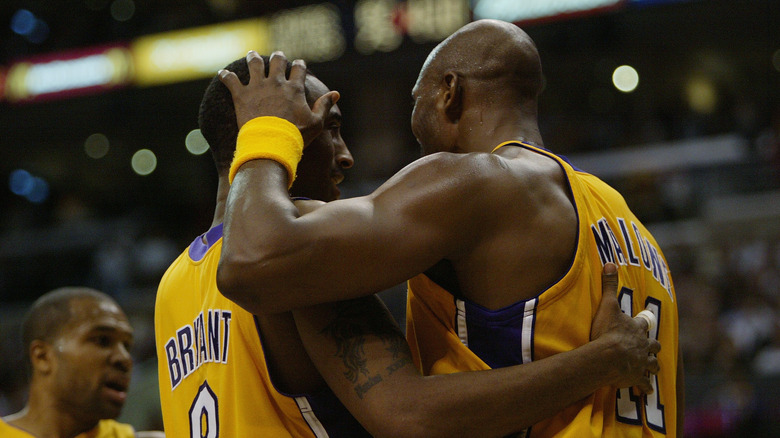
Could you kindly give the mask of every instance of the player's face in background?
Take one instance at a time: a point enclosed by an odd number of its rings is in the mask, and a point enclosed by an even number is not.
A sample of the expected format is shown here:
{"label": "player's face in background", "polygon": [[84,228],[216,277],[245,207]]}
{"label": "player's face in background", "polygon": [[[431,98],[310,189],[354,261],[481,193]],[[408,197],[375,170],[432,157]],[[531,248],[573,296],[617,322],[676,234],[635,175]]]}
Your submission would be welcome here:
{"label": "player's face in background", "polygon": [[[341,122],[341,114],[338,106],[334,105],[325,119],[323,132],[306,147],[297,169],[297,177],[290,191],[292,196],[300,196],[323,201],[331,201],[339,198],[340,192],[337,186],[344,178],[342,170],[351,167],[353,163],[353,158],[341,136],[340,130]],[[309,92],[309,104],[311,105],[320,97],[330,91],[320,80],[308,74],[306,81],[306,87]]]}
{"label": "player's face in background", "polygon": [[53,343],[53,368],[56,390],[55,399],[61,404],[60,409],[82,417],[94,419],[115,418],[119,415],[126,399],[132,365],[132,361],[129,351],[133,340],[132,329],[123,311],[114,302],[90,299],[76,299],[71,302],[72,318]]}

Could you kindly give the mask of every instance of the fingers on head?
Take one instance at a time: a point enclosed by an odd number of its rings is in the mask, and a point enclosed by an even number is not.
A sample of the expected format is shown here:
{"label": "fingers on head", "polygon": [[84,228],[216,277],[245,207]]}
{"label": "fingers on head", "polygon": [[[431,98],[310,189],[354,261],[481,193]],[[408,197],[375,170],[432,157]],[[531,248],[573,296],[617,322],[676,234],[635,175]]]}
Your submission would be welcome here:
{"label": "fingers on head", "polygon": [[259,76],[264,78],[265,72],[265,68],[263,59],[256,51],[252,50],[248,52],[246,58],[247,62],[250,73],[250,78],[254,78]]}
{"label": "fingers on head", "polygon": [[287,66],[288,62],[286,57],[282,51],[275,51],[270,55],[269,60],[269,77],[275,77],[280,79],[284,79]]}
{"label": "fingers on head", "polygon": [[240,86],[240,82],[237,76],[233,72],[223,69],[218,72],[219,79],[232,93],[239,84]]}
{"label": "fingers on head", "polygon": [[305,80],[306,70],[306,64],[304,60],[300,59],[296,59],[291,63],[290,80],[293,81],[299,81],[301,82]]}

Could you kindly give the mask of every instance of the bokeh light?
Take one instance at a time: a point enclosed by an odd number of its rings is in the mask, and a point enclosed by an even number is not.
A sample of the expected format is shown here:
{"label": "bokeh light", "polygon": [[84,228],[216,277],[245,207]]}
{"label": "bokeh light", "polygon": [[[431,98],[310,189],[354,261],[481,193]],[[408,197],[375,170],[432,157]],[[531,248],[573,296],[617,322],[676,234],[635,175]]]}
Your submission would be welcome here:
{"label": "bokeh light", "polygon": [[49,195],[49,184],[43,179],[39,177],[33,177],[33,183],[32,190],[25,196],[30,202],[38,204],[43,202],[48,199]]}
{"label": "bokeh light", "polygon": [[34,30],[37,20],[34,14],[28,10],[24,9],[20,9],[12,15],[10,26],[12,31],[17,34],[25,36],[30,34]]}
{"label": "bokeh light", "polygon": [[185,144],[186,148],[191,154],[196,155],[200,155],[204,153],[209,149],[209,145],[199,129],[194,129],[188,133],[185,140]]}
{"label": "bokeh light", "polygon": [[139,175],[145,176],[151,174],[157,168],[157,159],[155,154],[150,149],[141,149],[134,154],[131,160],[131,164],[133,171]]}
{"label": "bokeh light", "polygon": [[714,83],[708,78],[700,76],[692,77],[686,84],[685,89],[685,96],[689,106],[694,111],[701,114],[709,114],[713,113],[717,105],[718,100],[717,91]]}
{"label": "bokeh light", "polygon": [[96,133],[89,136],[86,140],[84,146],[85,153],[91,158],[96,159],[102,158],[107,155],[110,145],[108,138],[104,135],[100,133]]}
{"label": "bokeh light", "polygon": [[23,169],[16,169],[9,174],[9,188],[12,193],[25,198],[29,201],[36,204],[41,203],[48,199],[50,191],[48,182],[42,178],[33,175],[29,172]]}
{"label": "bokeh light", "polygon": [[30,173],[22,169],[18,169],[11,172],[9,176],[9,188],[12,193],[21,196],[27,196],[32,191],[34,183],[34,178]]}
{"label": "bokeh light", "polygon": [[115,0],[111,3],[110,10],[111,15],[114,20],[122,22],[127,21],[131,19],[135,13],[135,3],[131,0]]}
{"label": "bokeh light", "polygon": [[626,65],[622,65],[615,69],[612,76],[613,85],[620,91],[625,93],[629,93],[634,91],[638,85],[639,81],[639,76],[637,71],[633,67]]}

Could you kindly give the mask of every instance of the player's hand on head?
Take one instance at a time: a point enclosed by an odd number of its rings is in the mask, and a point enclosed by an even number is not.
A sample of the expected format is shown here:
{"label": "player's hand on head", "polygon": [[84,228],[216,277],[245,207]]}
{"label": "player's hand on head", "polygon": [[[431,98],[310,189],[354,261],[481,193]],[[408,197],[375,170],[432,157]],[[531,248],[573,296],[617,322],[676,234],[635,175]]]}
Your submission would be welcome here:
{"label": "player's hand on head", "polygon": [[231,93],[235,109],[237,122],[239,129],[251,119],[263,116],[274,116],[286,119],[297,126],[304,138],[304,144],[309,144],[322,130],[325,117],[339,97],[338,92],[332,91],[320,97],[311,108],[306,100],[305,93],[306,66],[304,60],[293,60],[289,77],[286,77],[287,59],[282,52],[274,52],[269,58],[268,75],[265,74],[265,62],[256,51],[250,51],[247,55],[250,78],[248,85],[243,85],[234,73],[223,69],[219,73],[219,78]]}
{"label": "player's hand on head", "polygon": [[637,386],[642,393],[652,393],[652,388],[649,374],[655,374],[660,370],[656,355],[661,347],[659,342],[648,337],[648,322],[643,318],[634,318],[622,312],[617,301],[618,274],[616,265],[609,263],[604,266],[602,273],[602,299],[591,326],[591,340],[597,340],[610,344],[615,356],[611,362],[614,366],[614,373],[613,386],[621,387]]}

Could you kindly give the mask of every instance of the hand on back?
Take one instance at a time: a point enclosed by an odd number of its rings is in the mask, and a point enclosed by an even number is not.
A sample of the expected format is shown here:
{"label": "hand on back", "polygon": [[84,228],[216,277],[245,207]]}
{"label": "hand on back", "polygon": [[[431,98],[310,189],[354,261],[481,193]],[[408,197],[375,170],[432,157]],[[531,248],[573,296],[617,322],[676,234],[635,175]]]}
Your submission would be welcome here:
{"label": "hand on back", "polygon": [[613,386],[620,388],[632,386],[637,386],[642,393],[653,393],[649,374],[656,374],[660,369],[656,355],[660,350],[661,346],[657,340],[649,338],[647,332],[649,327],[647,321],[641,318],[634,318],[622,312],[617,301],[618,273],[614,264],[609,263],[602,269],[602,299],[591,326],[591,340],[610,343],[615,354],[613,362],[615,375]]}

